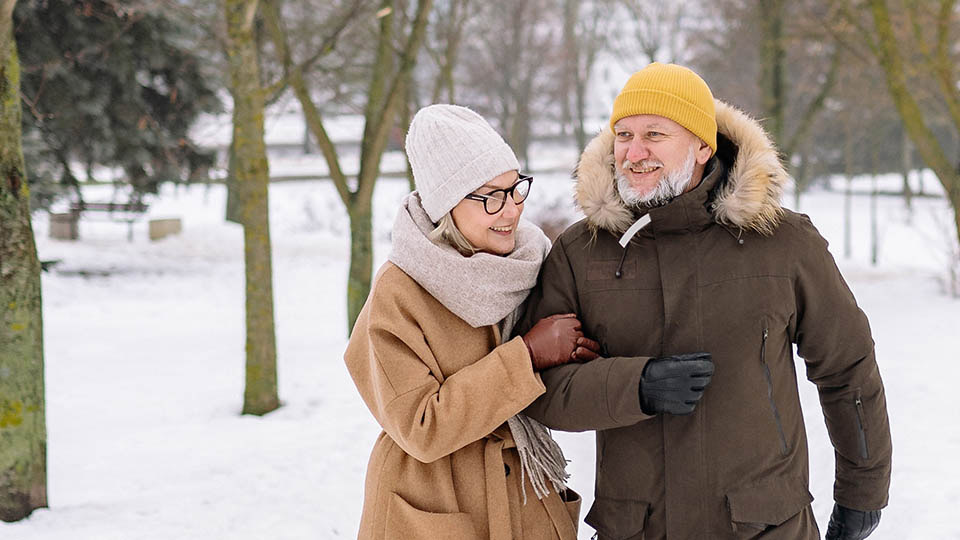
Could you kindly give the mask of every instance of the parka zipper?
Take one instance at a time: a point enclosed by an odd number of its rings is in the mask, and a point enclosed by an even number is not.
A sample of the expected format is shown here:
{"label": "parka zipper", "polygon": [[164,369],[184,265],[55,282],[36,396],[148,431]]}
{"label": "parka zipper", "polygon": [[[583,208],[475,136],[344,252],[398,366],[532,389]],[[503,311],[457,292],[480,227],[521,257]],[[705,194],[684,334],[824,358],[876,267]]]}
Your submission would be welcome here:
{"label": "parka zipper", "polygon": [[780,439],[781,451],[782,455],[787,455],[788,451],[788,447],[780,415],[775,400],[773,392],[773,385],[772,376],[767,362],[765,353],[767,340],[769,335],[768,328],[764,326],[762,335],[761,352],[761,359],[767,384],[768,396],[769,401]]}
{"label": "parka zipper", "polygon": [[864,421],[863,407],[861,397],[861,392],[858,388],[854,400],[854,402],[856,413],[860,455],[862,459],[869,459],[869,454],[867,445]]}

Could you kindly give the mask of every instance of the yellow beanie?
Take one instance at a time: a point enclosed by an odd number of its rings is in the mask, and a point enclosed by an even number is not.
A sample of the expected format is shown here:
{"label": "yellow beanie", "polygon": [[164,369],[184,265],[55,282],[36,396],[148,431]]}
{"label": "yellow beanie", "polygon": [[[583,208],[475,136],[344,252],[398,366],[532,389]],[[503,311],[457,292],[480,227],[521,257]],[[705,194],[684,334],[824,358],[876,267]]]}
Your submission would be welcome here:
{"label": "yellow beanie", "polygon": [[700,138],[716,152],[717,146],[717,128],[714,101],[711,91],[701,77],[688,68],[673,64],[663,64],[654,62],[631,76],[614,102],[610,123],[611,130],[616,122],[622,118],[634,115],[651,114],[666,117],[678,123]]}

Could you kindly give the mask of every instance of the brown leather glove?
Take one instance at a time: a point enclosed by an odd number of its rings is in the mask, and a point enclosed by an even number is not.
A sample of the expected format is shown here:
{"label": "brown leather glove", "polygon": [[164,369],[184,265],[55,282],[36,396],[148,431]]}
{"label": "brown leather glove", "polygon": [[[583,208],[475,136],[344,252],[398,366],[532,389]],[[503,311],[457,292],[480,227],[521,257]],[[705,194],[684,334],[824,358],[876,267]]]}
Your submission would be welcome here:
{"label": "brown leather glove", "polygon": [[537,322],[522,338],[528,349],[535,371],[543,370],[572,361],[587,361],[597,357],[599,346],[596,342],[584,336],[581,330],[581,324],[574,314],[560,314],[547,317]]}

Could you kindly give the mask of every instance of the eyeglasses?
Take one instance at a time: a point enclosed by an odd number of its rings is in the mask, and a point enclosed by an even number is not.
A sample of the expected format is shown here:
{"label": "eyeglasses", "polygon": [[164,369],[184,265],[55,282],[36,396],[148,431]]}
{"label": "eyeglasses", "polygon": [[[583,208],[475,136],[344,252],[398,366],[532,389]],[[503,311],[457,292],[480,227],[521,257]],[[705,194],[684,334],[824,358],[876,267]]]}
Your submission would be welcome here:
{"label": "eyeglasses", "polygon": [[483,194],[471,193],[465,196],[465,199],[473,200],[483,202],[485,212],[490,215],[494,215],[501,211],[505,205],[507,197],[511,196],[515,204],[519,205],[524,202],[529,194],[533,178],[533,176],[519,175],[519,180],[511,188],[494,190],[487,194]]}

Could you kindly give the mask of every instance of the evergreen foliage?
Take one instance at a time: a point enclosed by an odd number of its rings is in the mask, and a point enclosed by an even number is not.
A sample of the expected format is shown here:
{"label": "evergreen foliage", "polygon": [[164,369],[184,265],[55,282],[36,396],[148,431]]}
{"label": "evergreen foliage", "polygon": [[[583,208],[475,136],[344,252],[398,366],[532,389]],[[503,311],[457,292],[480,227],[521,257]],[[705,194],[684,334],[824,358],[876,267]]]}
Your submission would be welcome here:
{"label": "evergreen foliage", "polygon": [[158,9],[127,0],[28,0],[19,2],[14,13],[15,34],[21,53],[24,145],[35,206],[45,206],[60,186],[76,186],[79,180],[94,180],[92,170],[97,164],[122,171],[122,181],[131,184],[137,199],[144,193],[154,193],[162,181],[186,181],[203,176],[214,159],[197,148],[189,139],[188,129],[199,114],[221,110],[216,91],[217,78],[206,73],[201,59],[194,51],[195,38],[186,26]]}

